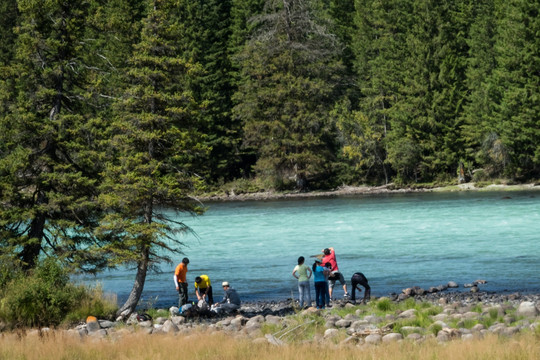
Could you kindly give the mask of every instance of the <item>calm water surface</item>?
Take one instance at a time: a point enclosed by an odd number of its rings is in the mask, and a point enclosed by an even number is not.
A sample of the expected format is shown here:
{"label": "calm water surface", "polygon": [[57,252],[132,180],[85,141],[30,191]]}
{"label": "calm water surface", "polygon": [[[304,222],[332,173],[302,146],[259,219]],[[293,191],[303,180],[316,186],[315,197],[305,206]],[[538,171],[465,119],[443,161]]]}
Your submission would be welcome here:
{"label": "calm water surface", "polygon": [[[205,204],[210,208],[203,216],[182,218],[199,236],[188,235],[181,239],[186,243],[185,255],[190,259],[188,279],[193,300],[193,279],[200,274],[208,274],[214,286],[215,297],[221,299],[221,281],[230,281],[245,301],[274,300],[297,296],[296,281],[291,274],[299,256],[305,256],[309,265],[313,263],[308,257],[319,253],[325,247],[335,247],[339,267],[349,284],[351,275],[359,270],[369,279],[373,295],[382,296],[415,285],[427,288],[455,280],[461,285],[482,278],[489,282],[480,288],[487,291],[540,292],[540,192],[459,192],[442,193],[401,194],[314,199],[267,201],[254,201]],[[177,294],[172,280],[175,265],[162,264],[161,273],[148,275],[142,300],[158,307],[167,307],[177,304]],[[85,278],[86,282],[100,282],[106,291],[116,293],[120,303],[126,299],[132,287],[135,274],[133,270],[122,269],[104,273],[95,278]],[[338,286],[335,295],[342,296],[343,290]]]}

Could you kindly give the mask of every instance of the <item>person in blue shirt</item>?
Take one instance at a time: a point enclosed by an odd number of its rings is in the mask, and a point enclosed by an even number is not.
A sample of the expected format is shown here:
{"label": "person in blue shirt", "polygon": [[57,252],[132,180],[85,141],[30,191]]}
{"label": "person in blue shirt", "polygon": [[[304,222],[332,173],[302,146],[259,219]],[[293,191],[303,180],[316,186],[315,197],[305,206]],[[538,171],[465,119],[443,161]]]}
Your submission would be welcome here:
{"label": "person in blue shirt", "polygon": [[[329,298],[328,293],[328,284],[327,277],[330,272],[330,270],[322,266],[321,260],[316,258],[312,268],[314,277],[314,281],[316,298],[316,305],[317,309],[325,309],[325,301]],[[330,305],[327,301],[326,305]]]}

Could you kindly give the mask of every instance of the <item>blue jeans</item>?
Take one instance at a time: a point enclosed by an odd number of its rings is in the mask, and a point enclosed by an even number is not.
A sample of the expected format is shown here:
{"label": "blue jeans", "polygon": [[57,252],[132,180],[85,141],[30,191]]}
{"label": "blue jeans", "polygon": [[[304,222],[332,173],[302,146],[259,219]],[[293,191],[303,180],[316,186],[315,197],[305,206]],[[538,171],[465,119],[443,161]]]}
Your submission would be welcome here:
{"label": "blue jeans", "polygon": [[303,307],[304,305],[311,306],[311,299],[309,281],[299,281],[298,283],[299,297],[299,303],[300,307]]}

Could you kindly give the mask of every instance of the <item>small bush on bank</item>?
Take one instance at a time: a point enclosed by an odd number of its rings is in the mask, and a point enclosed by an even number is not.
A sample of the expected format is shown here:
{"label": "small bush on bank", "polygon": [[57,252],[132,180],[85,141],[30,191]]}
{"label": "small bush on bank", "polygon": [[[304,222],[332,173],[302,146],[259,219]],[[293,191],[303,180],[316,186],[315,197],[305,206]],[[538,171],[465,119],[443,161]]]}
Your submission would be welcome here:
{"label": "small bush on bank", "polygon": [[108,295],[104,293],[100,285],[94,287],[77,286],[73,288],[77,292],[74,296],[78,301],[74,309],[68,313],[62,322],[67,325],[83,321],[89,316],[94,316],[100,319],[113,319],[118,308],[117,303],[117,299],[115,294]]}
{"label": "small bush on bank", "polygon": [[56,326],[65,321],[74,322],[84,320],[87,315],[104,316],[116,305],[104,300],[101,291],[89,289],[83,286],[77,286],[69,281],[69,273],[58,261],[51,259],[45,259],[37,267],[26,274],[19,270],[16,276],[7,281],[0,295],[0,319],[6,323],[12,328],[21,327],[50,326]]}

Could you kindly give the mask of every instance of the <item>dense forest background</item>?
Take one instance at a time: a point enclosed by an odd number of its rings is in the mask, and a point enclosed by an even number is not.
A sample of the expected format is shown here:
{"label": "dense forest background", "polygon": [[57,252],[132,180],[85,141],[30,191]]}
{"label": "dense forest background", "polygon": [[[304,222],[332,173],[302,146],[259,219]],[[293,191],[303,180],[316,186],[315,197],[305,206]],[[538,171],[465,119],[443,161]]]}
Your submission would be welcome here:
{"label": "dense forest background", "polygon": [[130,261],[138,267],[134,298],[141,293],[145,274],[155,261],[171,260],[155,248],[181,252],[176,232],[190,230],[185,224],[166,217],[159,209],[168,208],[195,214],[204,211],[191,196],[234,185],[245,189],[323,189],[345,184],[407,184],[509,178],[518,181],[537,179],[540,173],[540,1],[528,0],[83,0],[1,0],[0,9],[0,153],[1,252],[17,259],[27,269],[34,267],[41,253],[57,256],[88,272]]}
{"label": "dense forest background", "polygon": [[[538,1],[305,0],[109,1],[2,1],[0,59],[2,70],[1,96],[3,139],[2,156],[12,153],[14,137],[19,146],[30,147],[49,130],[51,135],[79,145],[65,150],[73,157],[80,153],[99,151],[103,141],[112,140],[108,131],[133,110],[137,111],[136,98],[146,103],[145,97],[158,96],[165,110],[161,116],[178,119],[177,127],[182,134],[171,135],[183,156],[183,169],[197,174],[205,186],[219,186],[237,179],[258,179],[258,187],[281,189],[294,187],[327,188],[342,184],[372,184],[447,181],[461,175],[479,180],[500,177],[527,179],[538,177],[540,166]],[[170,83],[165,85],[155,72],[159,69]],[[91,162],[93,166],[105,166],[103,159]],[[37,130],[24,134],[18,126]],[[142,118],[136,126],[145,131]]]}

